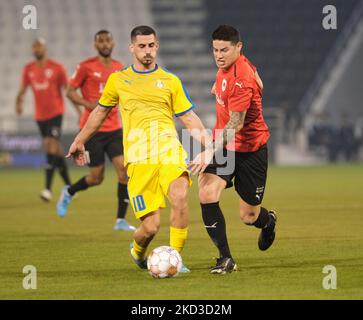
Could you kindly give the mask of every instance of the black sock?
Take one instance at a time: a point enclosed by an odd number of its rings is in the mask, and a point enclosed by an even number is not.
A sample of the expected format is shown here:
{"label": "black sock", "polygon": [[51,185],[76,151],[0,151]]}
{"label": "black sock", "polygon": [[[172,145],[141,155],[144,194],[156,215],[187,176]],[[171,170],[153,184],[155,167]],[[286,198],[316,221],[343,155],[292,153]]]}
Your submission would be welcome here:
{"label": "black sock", "polygon": [[69,177],[67,165],[65,160],[63,156],[58,156],[57,159],[58,169],[61,176],[63,180],[66,185],[71,185],[71,182]]}
{"label": "black sock", "polygon": [[47,154],[47,162],[45,172],[46,170],[46,189],[51,190],[51,187],[53,179],[54,173],[56,166],[56,156],[55,156],[51,154]]}
{"label": "black sock", "polygon": [[119,183],[118,184],[118,207],[117,218],[121,219],[125,218],[126,213],[129,201],[129,198],[127,189],[127,185]]}
{"label": "black sock", "polygon": [[230,249],[229,249],[226,232],[226,226],[224,217],[222,212],[219,206],[219,202],[215,202],[217,203],[201,204],[203,220],[207,231],[210,237],[219,250],[220,257],[231,257]]}
{"label": "black sock", "polygon": [[76,192],[88,189],[89,186],[86,181],[86,177],[84,177],[82,178],[68,188],[68,192],[72,197]]}
{"label": "black sock", "polygon": [[257,219],[253,224],[256,228],[262,229],[266,227],[268,224],[270,220],[270,218],[268,214],[269,212],[268,210],[262,207],[261,206],[260,213]]}

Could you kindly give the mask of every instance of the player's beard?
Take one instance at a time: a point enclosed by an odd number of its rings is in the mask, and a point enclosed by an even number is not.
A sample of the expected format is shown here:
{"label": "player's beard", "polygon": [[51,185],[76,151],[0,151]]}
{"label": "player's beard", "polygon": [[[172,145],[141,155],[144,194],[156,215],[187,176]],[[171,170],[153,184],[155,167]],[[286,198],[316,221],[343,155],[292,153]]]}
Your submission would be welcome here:
{"label": "player's beard", "polygon": [[39,61],[43,60],[43,59],[45,55],[42,53],[34,53],[34,56],[37,61]]}
{"label": "player's beard", "polygon": [[144,57],[140,60],[139,60],[141,64],[145,67],[149,67],[150,65],[154,63],[154,59],[151,55],[147,55]]}
{"label": "player's beard", "polygon": [[110,57],[112,53],[112,49],[104,48],[106,49],[103,49],[98,51],[100,55],[104,58],[108,58]]}

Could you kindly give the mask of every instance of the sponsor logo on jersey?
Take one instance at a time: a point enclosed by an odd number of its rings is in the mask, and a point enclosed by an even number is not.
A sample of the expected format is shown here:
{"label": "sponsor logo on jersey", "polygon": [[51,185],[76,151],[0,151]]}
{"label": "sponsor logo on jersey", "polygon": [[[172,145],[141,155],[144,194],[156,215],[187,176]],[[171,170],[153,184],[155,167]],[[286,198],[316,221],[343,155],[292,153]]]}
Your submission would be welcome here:
{"label": "sponsor logo on jersey", "polygon": [[217,103],[222,106],[225,107],[224,101],[222,100],[220,96],[216,93],[215,95]]}
{"label": "sponsor logo on jersey", "polygon": [[49,88],[49,84],[46,80],[46,82],[34,82],[33,85],[34,90],[47,90]]}

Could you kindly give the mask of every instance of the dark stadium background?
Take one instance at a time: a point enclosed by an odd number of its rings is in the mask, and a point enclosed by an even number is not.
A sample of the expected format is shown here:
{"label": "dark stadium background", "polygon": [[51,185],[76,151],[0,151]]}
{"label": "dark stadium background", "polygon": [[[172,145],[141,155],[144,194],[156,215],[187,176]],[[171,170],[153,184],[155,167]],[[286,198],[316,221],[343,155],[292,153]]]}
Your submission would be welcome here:
{"label": "dark stadium background", "polygon": [[[363,97],[363,0],[183,0],[28,0],[0,1],[0,280],[0,299],[35,298],[104,298],[137,299],[141,285],[145,299],[245,299],[275,298],[332,299],[339,298],[362,299],[363,249],[362,227]],[[201,221],[196,182],[191,192],[192,228],[190,245],[184,254],[193,271],[190,282],[183,277],[159,285],[136,270],[128,256],[129,237],[111,232],[116,194],[114,189],[115,175],[110,170],[104,185],[81,194],[68,218],[60,223],[55,214],[54,202],[45,208],[37,197],[42,185],[45,160],[37,127],[33,119],[33,96],[29,89],[24,103],[25,111],[21,118],[15,115],[15,101],[23,66],[31,60],[31,44],[36,37],[45,37],[50,57],[64,64],[70,77],[79,62],[96,54],[93,48],[93,36],[99,29],[109,29],[113,34],[116,46],[112,56],[128,64],[132,63],[127,49],[130,29],[142,23],[156,28],[160,41],[159,63],[180,77],[198,107],[196,111],[209,129],[213,127],[215,102],[210,92],[216,73],[211,47],[211,32],[220,24],[231,24],[240,30],[244,46],[243,53],[255,64],[264,83],[263,104],[265,118],[271,131],[269,146],[271,168],[265,202],[280,210],[280,226],[276,246],[264,257],[255,252],[255,233],[241,229],[236,211],[237,199],[233,191],[226,192],[224,203],[229,221],[232,247],[245,270],[229,278],[211,281],[207,270],[212,248]],[[44,272],[39,278],[40,289],[34,293],[25,292],[21,286],[23,265],[37,262]],[[78,130],[78,118],[67,98],[62,141],[66,150]],[[339,274],[337,295],[321,289],[322,269],[327,264],[336,264]],[[33,5],[37,11],[37,30],[26,30],[23,26],[23,7]],[[323,25],[325,6],[333,6],[337,13],[337,29],[326,29]],[[71,176],[79,177],[87,171],[72,166]],[[166,234],[155,240],[161,245],[169,240]],[[60,189],[60,180],[56,181],[54,198]]]}

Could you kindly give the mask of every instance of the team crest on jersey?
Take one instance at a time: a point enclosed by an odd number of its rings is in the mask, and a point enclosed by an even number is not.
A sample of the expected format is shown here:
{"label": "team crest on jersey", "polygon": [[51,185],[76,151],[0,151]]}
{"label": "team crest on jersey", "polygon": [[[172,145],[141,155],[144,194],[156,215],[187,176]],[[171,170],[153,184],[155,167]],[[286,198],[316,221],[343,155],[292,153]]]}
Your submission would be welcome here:
{"label": "team crest on jersey", "polygon": [[48,77],[48,79],[52,77],[53,73],[53,70],[51,69],[45,69],[45,75],[47,79]]}
{"label": "team crest on jersey", "polygon": [[226,89],[227,84],[227,80],[225,79],[223,79],[222,84],[222,91],[223,93]]}
{"label": "team crest on jersey", "polygon": [[164,84],[162,80],[157,80],[156,83],[156,87],[160,89],[164,88]]}

